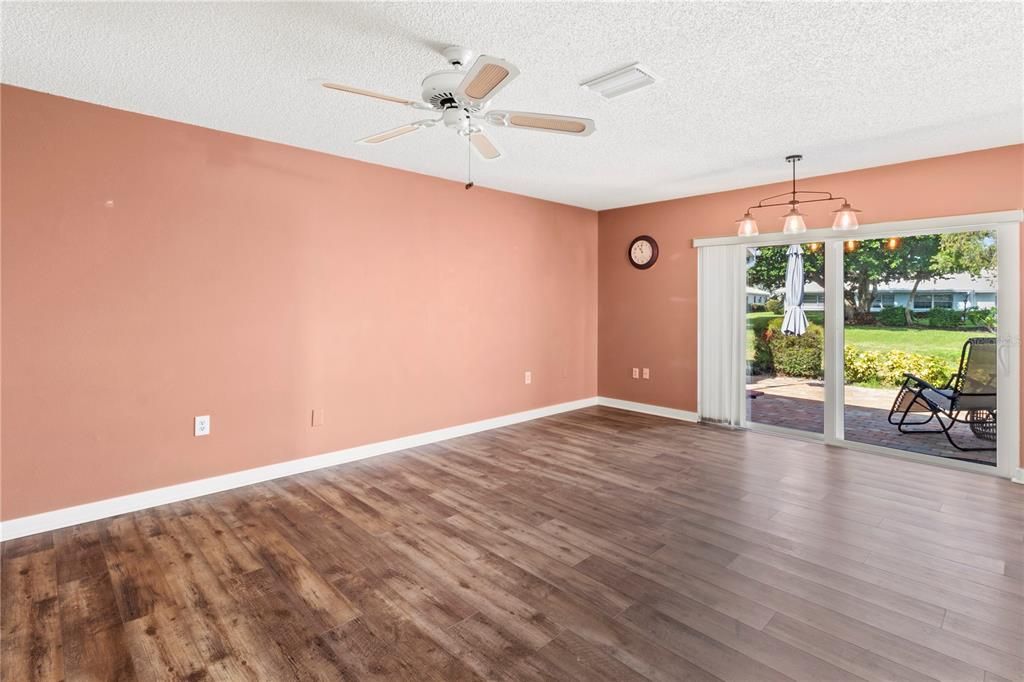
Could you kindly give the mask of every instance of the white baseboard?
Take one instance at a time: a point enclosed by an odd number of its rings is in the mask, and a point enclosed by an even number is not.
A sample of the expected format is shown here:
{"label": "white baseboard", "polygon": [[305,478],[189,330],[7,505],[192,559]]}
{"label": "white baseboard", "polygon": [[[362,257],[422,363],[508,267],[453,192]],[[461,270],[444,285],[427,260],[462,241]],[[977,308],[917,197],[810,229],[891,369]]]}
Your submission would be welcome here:
{"label": "white baseboard", "polygon": [[1024,468],[1017,468],[1014,473],[1011,479],[1014,482],[1020,484],[1024,484]]}
{"label": "white baseboard", "polygon": [[597,397],[597,404],[604,406],[659,416],[690,422],[699,422],[698,413],[649,404],[648,404],[605,397]]}
{"label": "white baseboard", "polygon": [[598,398],[586,398],[431,431],[222,475],[13,519],[0,523],[0,539],[7,540],[97,520],[296,474],[420,446],[587,407],[598,404]]}

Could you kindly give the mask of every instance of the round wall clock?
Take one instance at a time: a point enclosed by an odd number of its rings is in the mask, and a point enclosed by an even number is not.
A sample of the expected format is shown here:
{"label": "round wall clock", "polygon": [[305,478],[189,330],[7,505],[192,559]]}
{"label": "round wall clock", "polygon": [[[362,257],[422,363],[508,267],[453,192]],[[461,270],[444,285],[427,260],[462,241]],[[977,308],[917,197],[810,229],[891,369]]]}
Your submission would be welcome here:
{"label": "round wall clock", "polygon": [[631,264],[638,269],[647,269],[654,265],[658,257],[659,250],[657,242],[651,237],[646,235],[642,235],[635,238],[629,246],[628,255]]}

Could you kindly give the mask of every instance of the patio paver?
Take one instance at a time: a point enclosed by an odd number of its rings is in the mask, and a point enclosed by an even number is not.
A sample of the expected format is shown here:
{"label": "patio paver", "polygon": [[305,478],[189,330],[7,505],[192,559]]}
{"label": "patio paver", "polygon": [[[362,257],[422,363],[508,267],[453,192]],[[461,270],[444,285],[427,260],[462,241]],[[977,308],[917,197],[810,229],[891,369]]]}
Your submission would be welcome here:
{"label": "patio paver", "polygon": [[[886,419],[897,390],[847,386],[844,416],[846,440],[877,445],[924,454],[979,462],[992,465],[996,463],[996,452],[962,452],[951,446],[943,434],[903,434]],[[752,377],[746,388],[764,393],[755,399],[747,398],[748,418],[753,422],[819,433],[824,431],[824,387],[821,381],[783,377]],[[978,439],[967,426],[957,424],[954,428],[952,434],[957,443],[967,447],[993,447],[993,443]]]}

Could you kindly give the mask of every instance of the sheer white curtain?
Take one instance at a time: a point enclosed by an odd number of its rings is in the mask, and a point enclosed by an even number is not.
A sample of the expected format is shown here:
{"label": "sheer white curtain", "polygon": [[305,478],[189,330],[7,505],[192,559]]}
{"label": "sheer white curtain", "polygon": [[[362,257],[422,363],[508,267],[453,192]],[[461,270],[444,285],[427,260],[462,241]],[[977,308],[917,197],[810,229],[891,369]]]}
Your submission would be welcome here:
{"label": "sheer white curtain", "polygon": [[698,297],[699,343],[698,408],[701,421],[736,426],[740,424],[744,402],[743,378],[745,374],[745,329],[743,313],[745,309],[746,273],[744,262],[745,247],[741,245],[699,247]]}

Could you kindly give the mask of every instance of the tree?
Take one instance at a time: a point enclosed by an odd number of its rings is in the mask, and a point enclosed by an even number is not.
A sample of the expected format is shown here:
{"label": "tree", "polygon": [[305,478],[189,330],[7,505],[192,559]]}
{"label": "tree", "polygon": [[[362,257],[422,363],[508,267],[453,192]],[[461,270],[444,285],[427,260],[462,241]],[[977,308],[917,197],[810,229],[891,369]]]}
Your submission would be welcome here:
{"label": "tree", "polygon": [[[917,291],[922,282],[935,280],[966,272],[975,278],[980,276],[986,271],[997,268],[997,251],[993,232],[983,232],[965,232],[937,235],[937,242],[934,246],[918,256],[919,260],[912,271],[913,286],[905,310],[906,319],[908,326],[912,324],[911,316]],[[912,237],[906,241],[916,241],[925,237]]]}
{"label": "tree", "polygon": [[[996,246],[992,234],[987,232],[966,232],[962,233],[908,237],[893,244],[883,238],[855,242],[856,248],[846,251],[844,258],[844,299],[850,310],[856,313],[868,313],[880,285],[903,280],[913,282],[907,313],[908,318],[920,283],[964,272],[976,277],[996,266]],[[748,283],[773,292],[784,287],[787,262],[786,247],[761,247],[755,262],[748,270]],[[805,245],[803,250],[805,280],[825,286],[823,249],[812,250]]]}
{"label": "tree", "polygon": [[[905,278],[908,273],[902,258],[894,251],[884,248],[884,242],[876,239],[859,243],[855,250],[846,253],[844,263],[844,298],[848,306],[855,312],[867,312],[876,294],[879,284]],[[784,287],[788,257],[786,253],[787,247],[764,247],[759,249],[759,254],[754,265],[748,269],[748,283],[773,292]],[[805,245],[803,250],[805,281],[813,282],[825,288],[823,249],[813,250]]]}

